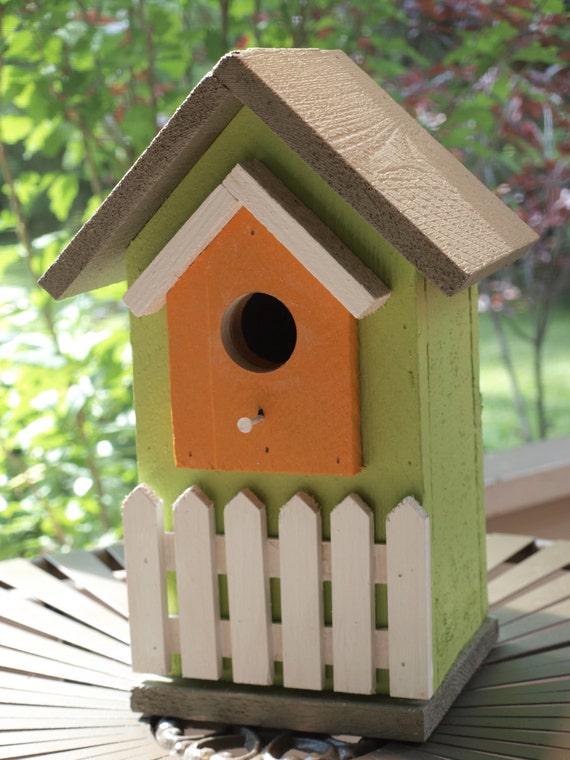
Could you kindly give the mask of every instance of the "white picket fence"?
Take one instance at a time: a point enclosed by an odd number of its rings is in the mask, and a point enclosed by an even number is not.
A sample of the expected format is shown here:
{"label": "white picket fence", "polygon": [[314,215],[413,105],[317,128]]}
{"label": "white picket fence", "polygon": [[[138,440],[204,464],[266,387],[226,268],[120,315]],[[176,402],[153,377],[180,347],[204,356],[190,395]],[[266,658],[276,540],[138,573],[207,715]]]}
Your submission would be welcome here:
{"label": "white picket fence", "polygon": [[[164,675],[170,673],[172,654],[180,654],[183,677],[216,680],[222,676],[222,658],[231,658],[233,682],[268,686],[274,682],[274,662],[282,662],[285,687],[318,690],[325,688],[325,665],[332,665],[334,691],[371,695],[376,689],[376,669],[390,669],[390,696],[427,700],[432,694],[431,588],[429,518],[413,498],[407,497],[387,516],[386,544],[374,543],[374,521],[371,509],[355,494],[348,495],[331,513],[331,541],[322,539],[320,510],[314,500],[304,492],[296,495],[279,510],[279,538],[267,538],[265,505],[249,490],[240,491],[224,508],[224,535],[216,535],[213,503],[196,487],[188,488],[174,504],[174,532],[163,531],[163,504],[150,487],[141,484],[126,499],[123,508],[124,536],[134,671]],[[375,623],[375,584],[388,584],[388,629],[377,629]],[[219,617],[218,575],[227,575],[229,621]],[[273,620],[269,578],[280,578],[280,623]],[[167,598],[168,571],[175,571],[178,615],[169,614]],[[332,627],[324,624],[323,581],[332,581]]]}

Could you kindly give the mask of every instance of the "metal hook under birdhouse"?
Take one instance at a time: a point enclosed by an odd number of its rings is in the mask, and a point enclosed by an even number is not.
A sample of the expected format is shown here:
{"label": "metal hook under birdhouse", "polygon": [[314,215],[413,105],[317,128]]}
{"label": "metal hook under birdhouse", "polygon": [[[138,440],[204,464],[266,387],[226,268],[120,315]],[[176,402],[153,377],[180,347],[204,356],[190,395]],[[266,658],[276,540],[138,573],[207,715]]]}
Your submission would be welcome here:
{"label": "metal hook under birdhouse", "polygon": [[261,409],[256,416],[252,417],[242,417],[238,419],[237,424],[239,431],[245,434],[249,433],[255,425],[264,421],[265,417]]}

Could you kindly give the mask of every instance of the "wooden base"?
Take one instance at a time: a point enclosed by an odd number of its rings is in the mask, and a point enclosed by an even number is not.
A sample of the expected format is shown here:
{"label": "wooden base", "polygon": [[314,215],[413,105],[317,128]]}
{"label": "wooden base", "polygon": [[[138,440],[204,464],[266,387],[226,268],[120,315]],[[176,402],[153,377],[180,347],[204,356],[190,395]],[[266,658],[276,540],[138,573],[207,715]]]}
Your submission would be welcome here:
{"label": "wooden base", "polygon": [[280,687],[255,687],[223,682],[211,682],[182,679],[174,679],[169,682],[157,682],[147,681],[133,688],[131,695],[132,710],[150,715],[208,722],[217,722],[330,734],[347,734],[419,742],[427,739],[495,643],[498,629],[497,622],[492,618],[487,618],[469,643],[462,651],[456,662],[433,697],[428,701],[396,699],[382,695],[366,696],[293,690]]}

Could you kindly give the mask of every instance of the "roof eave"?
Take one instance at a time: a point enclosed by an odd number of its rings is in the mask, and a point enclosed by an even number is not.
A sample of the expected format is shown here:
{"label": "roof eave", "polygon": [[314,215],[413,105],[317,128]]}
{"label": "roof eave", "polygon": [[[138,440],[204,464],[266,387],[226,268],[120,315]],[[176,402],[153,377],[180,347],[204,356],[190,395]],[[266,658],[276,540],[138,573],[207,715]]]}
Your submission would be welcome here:
{"label": "roof eave", "polygon": [[40,285],[56,299],[61,299],[117,282],[125,279],[125,250],[196,162],[240,109],[242,105],[210,72],[193,90],[97,210],[83,226],[40,280]]}
{"label": "roof eave", "polygon": [[[41,280],[42,286],[58,299],[123,279],[125,249],[243,105],[249,108],[425,277],[451,296],[519,257],[536,239],[536,235],[340,51],[257,49],[225,55],[209,75],[200,82],[90,220],[83,227]],[[343,119],[328,112],[346,99],[346,115],[364,122],[361,129],[353,123],[352,134],[344,132]],[[359,104],[368,109],[368,118],[359,117]],[[313,66],[314,77],[307,78],[307,67]]]}

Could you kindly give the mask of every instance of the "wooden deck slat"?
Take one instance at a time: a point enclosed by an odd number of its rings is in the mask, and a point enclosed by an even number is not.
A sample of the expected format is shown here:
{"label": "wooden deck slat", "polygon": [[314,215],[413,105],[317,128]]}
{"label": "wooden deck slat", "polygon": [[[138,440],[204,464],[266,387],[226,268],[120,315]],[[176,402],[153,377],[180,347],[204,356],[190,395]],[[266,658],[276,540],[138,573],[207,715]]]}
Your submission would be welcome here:
{"label": "wooden deck slat", "polygon": [[[146,726],[122,728],[118,737],[116,729],[104,729],[89,735],[81,735],[76,731],[73,735],[68,730],[67,735],[56,738],[48,735],[56,732],[42,731],[43,738],[39,738],[33,735],[41,732],[17,732],[20,736],[25,735],[32,736],[37,741],[24,741],[9,743],[0,747],[0,760],[11,760],[12,758],[32,756],[39,753],[59,753],[77,749],[109,747],[109,745],[121,746],[130,745],[136,740],[144,744],[147,738],[148,730]],[[9,742],[13,740],[9,736],[2,739]],[[60,734],[67,732],[60,730]]]}
{"label": "wooden deck slat", "polygon": [[93,747],[67,751],[63,753],[57,752],[42,753],[38,755],[30,755],[30,760],[33,758],[42,758],[42,760],[89,760],[92,758],[99,758],[103,756],[112,760],[147,760],[158,760],[163,757],[166,760],[168,756],[164,756],[164,751],[159,748],[156,750],[149,748],[148,743],[143,740],[138,739],[123,743],[116,748],[112,749],[106,746]]}
{"label": "wooden deck slat", "polygon": [[567,624],[570,616],[570,600],[565,600],[528,615],[513,622],[509,625],[504,627],[500,640],[500,644],[506,644],[521,637],[524,637],[534,633],[538,633],[545,630]]}
{"label": "wooden deck slat", "polygon": [[18,715],[4,715],[4,711],[0,718],[0,733],[9,730],[28,730],[66,728],[99,727],[111,726],[116,728],[118,732],[125,726],[132,722],[132,718],[116,716],[107,717],[100,714],[93,715],[69,716],[64,713],[58,716],[49,715],[41,716],[31,715],[26,712]]}
{"label": "wooden deck slat", "polygon": [[539,730],[557,732],[570,732],[570,711],[567,705],[548,705],[538,712],[528,707],[525,714],[508,715],[503,712],[491,716],[488,710],[482,710],[480,715],[471,714],[467,715],[459,715],[454,712],[445,717],[437,729],[449,733],[452,727],[454,732],[460,727],[476,727],[495,730],[501,730],[506,728],[524,730]]}
{"label": "wooden deck slat", "polygon": [[407,760],[429,760],[435,757],[431,752],[420,749],[413,745],[406,745],[399,743],[390,743],[377,750],[366,755],[367,760],[400,760],[404,758]]}
{"label": "wooden deck slat", "polygon": [[472,678],[469,684],[469,688],[476,688],[505,685],[516,683],[522,683],[551,678],[568,677],[570,673],[570,663],[568,647],[565,648],[518,659],[485,666]]}
{"label": "wooden deck slat", "polygon": [[41,656],[48,659],[124,678],[126,681],[130,681],[132,676],[130,668],[126,665],[104,657],[29,631],[0,622],[0,640],[3,646],[20,651]]}
{"label": "wooden deck slat", "polygon": [[511,623],[523,617],[560,602],[570,597],[570,573],[565,572],[561,575],[545,582],[538,587],[518,596],[511,602],[497,609],[493,613],[501,625],[501,633],[504,638],[509,638],[509,628]]}
{"label": "wooden deck slat", "polygon": [[561,678],[554,681],[547,681],[543,683],[520,684],[513,686],[505,686],[500,689],[489,688],[464,690],[454,704],[453,709],[488,706],[508,706],[508,709],[514,709],[519,705],[534,705],[560,703],[567,703],[570,696],[570,680],[566,678]]}
{"label": "wooden deck slat", "polygon": [[[56,741],[77,738],[81,740],[95,740],[112,736],[116,738],[116,727],[84,727],[69,729],[47,729],[32,731],[6,731],[2,733],[3,746],[26,745],[41,742]],[[126,728],[120,734],[129,738],[140,736],[145,739],[147,732],[147,724],[141,723]]]}
{"label": "wooden deck slat", "polygon": [[127,643],[122,642],[55,611],[49,609],[40,604],[25,598],[18,591],[12,590],[0,589],[0,619],[29,628],[35,631],[67,642],[126,664],[130,664],[130,648]]}
{"label": "wooden deck slat", "polygon": [[514,535],[495,533],[487,534],[487,571],[490,572],[500,565],[508,560],[522,550],[534,543],[534,538],[527,536]]}
{"label": "wooden deck slat", "polygon": [[490,754],[485,747],[475,748],[447,746],[443,744],[434,742],[430,740],[423,745],[426,751],[431,752],[431,757],[446,760],[492,760],[517,760],[521,760],[521,756],[516,754],[512,754],[512,749],[505,748],[503,754]]}
{"label": "wooden deck slat", "polygon": [[530,718],[534,719],[551,718],[558,720],[564,718],[570,728],[570,705],[566,702],[558,703],[510,705],[498,705],[470,707],[453,707],[447,714],[442,722],[459,723],[465,720],[470,721],[483,720],[490,726],[494,725],[494,721],[526,720]]}
{"label": "wooden deck slat", "polygon": [[[466,738],[462,742],[459,738],[456,744],[447,744],[443,742],[430,740],[425,746],[432,753],[432,757],[440,757],[446,760],[490,760],[490,755],[492,759],[501,760],[544,760],[545,756],[543,747],[525,747],[519,744],[505,743]],[[561,756],[554,755],[555,760],[562,760]]]}
{"label": "wooden deck slat", "polygon": [[105,552],[111,557],[124,569],[125,565],[124,546],[122,542],[120,543],[116,543],[106,547]]}
{"label": "wooden deck slat", "polygon": [[487,661],[491,663],[497,661],[520,657],[527,657],[530,653],[560,647],[564,647],[570,640],[570,620],[558,625],[533,632],[525,636],[506,643],[497,647],[491,652]]}
{"label": "wooden deck slat", "polygon": [[496,728],[485,726],[447,726],[439,728],[432,734],[432,739],[443,744],[457,744],[462,747],[464,741],[469,747],[469,740],[474,739],[482,743],[473,745],[481,750],[484,742],[512,743],[524,746],[528,744],[540,747],[544,757],[544,748],[551,747],[559,749],[570,750],[570,735],[566,732],[552,730],[546,726],[544,731],[528,730],[503,726]]}
{"label": "wooden deck slat", "polygon": [[[0,705],[7,704],[16,704],[44,706],[67,707],[73,706],[104,709],[103,707],[110,709],[129,709],[129,703],[128,699],[113,701],[102,702],[93,698],[77,696],[72,697],[55,694],[46,693],[44,684],[44,692],[19,691],[14,689],[0,688]],[[3,677],[0,677],[0,682],[3,682]]]}
{"label": "wooden deck slat", "polygon": [[63,711],[49,715],[30,715],[27,710],[24,715],[21,710],[13,715],[0,715],[0,732],[7,731],[34,731],[38,729],[101,727],[112,726],[117,729],[117,736],[126,727],[132,724],[132,718],[113,715],[109,717],[98,714],[86,716],[82,715],[74,716],[67,715]]}
{"label": "wooden deck slat", "polygon": [[[147,741],[143,744],[134,752],[133,749],[116,750],[113,754],[106,755],[112,760],[172,760],[172,756],[168,755],[164,755],[164,751],[154,743],[154,746]],[[65,758],[59,758],[56,760],[69,760]]]}
{"label": "wooden deck slat", "polygon": [[122,678],[105,673],[99,673],[95,671],[73,665],[69,665],[37,655],[10,649],[0,645],[0,670],[14,670],[20,672],[64,679],[81,683],[112,687],[129,691],[133,679]]}
{"label": "wooden deck slat", "polygon": [[489,604],[495,605],[531,585],[545,579],[551,574],[570,564],[570,541],[557,541],[551,545],[543,548],[490,581],[488,586]]}
{"label": "wooden deck slat", "polygon": [[1,684],[4,689],[13,689],[31,693],[46,693],[49,685],[49,694],[56,696],[61,696],[71,699],[78,697],[87,697],[102,703],[104,707],[109,701],[113,702],[119,700],[125,704],[129,703],[130,695],[123,687],[119,690],[108,686],[100,687],[83,683],[75,683],[59,680],[50,680],[32,675],[3,671],[1,675]]}
{"label": "wooden deck slat", "polygon": [[94,598],[108,606],[124,617],[128,619],[128,610],[127,593],[125,584],[117,583],[112,571],[107,567],[92,554],[84,551],[76,551],[63,554],[53,554],[47,555],[46,559],[78,586],[86,591]]}
{"label": "wooden deck slat", "polygon": [[104,608],[75,589],[66,585],[52,576],[30,563],[22,559],[15,559],[0,563],[0,582],[12,587],[16,588],[31,598],[35,598],[68,615],[72,618],[80,621],[121,641],[128,643],[129,638],[128,622],[112,611]]}
{"label": "wooden deck slat", "polygon": [[128,725],[132,724],[132,719],[134,716],[141,717],[127,708],[123,710],[113,710],[108,708],[103,710],[95,709],[72,707],[65,707],[39,706],[3,705],[0,715],[3,719],[13,717],[27,716],[31,718],[41,718],[45,717],[49,718],[58,719],[61,717],[68,718],[79,718],[87,720],[92,718],[95,720],[117,720]]}

